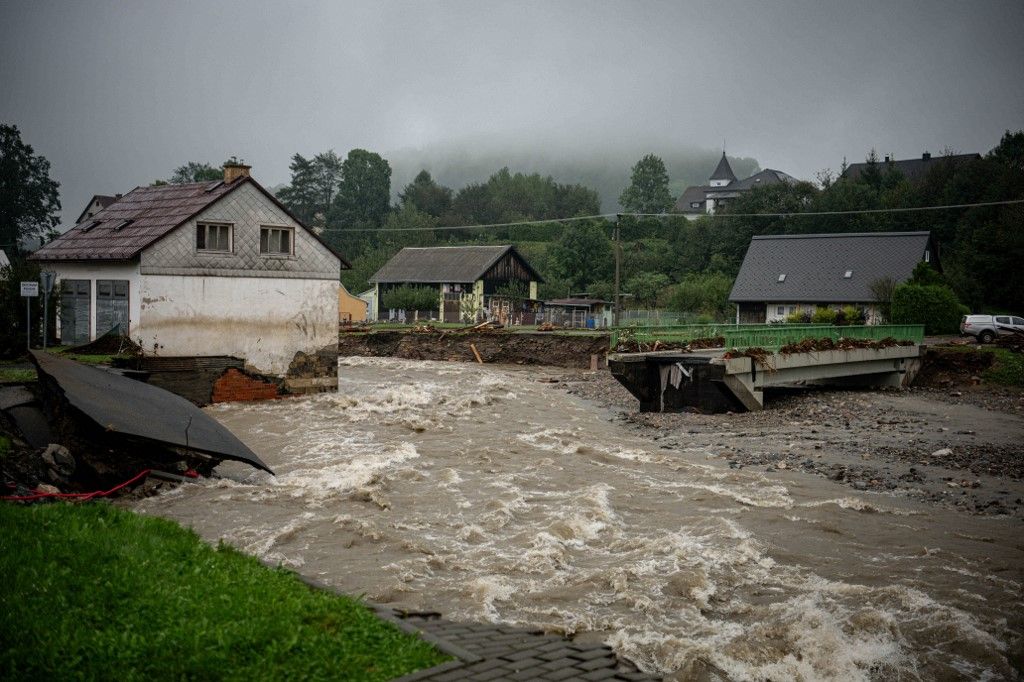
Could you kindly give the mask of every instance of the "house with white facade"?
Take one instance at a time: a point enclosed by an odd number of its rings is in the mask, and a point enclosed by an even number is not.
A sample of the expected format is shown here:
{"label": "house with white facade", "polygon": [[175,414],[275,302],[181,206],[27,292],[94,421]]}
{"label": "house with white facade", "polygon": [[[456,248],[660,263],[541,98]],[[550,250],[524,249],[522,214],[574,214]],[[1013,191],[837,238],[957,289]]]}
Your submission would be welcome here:
{"label": "house with white facade", "polygon": [[59,334],[62,344],[82,344],[114,330],[127,335],[148,353],[167,356],[232,356],[244,359],[248,368],[268,375],[284,375],[297,351],[311,353],[337,344],[340,269],[350,265],[249,175],[250,166],[230,164],[224,166],[224,178],[219,181],[139,187],[121,196],[30,256],[57,276],[60,295]]}
{"label": "house with white facade", "polygon": [[713,214],[717,209],[725,206],[732,201],[755,188],[783,183],[791,184],[797,182],[796,178],[779,170],[765,169],[740,181],[735,175],[723,151],[722,156],[706,185],[687,187],[675,204],[675,211],[692,220],[706,214]]}
{"label": "house with white facade", "polygon": [[806,234],[753,236],[728,300],[736,306],[736,323],[767,323],[780,322],[793,313],[815,310],[820,307],[838,308],[852,306],[864,309],[868,325],[882,322],[873,285],[880,280],[889,279],[896,285],[910,279],[917,264],[924,260],[940,270],[937,248],[929,231],[916,232]]}

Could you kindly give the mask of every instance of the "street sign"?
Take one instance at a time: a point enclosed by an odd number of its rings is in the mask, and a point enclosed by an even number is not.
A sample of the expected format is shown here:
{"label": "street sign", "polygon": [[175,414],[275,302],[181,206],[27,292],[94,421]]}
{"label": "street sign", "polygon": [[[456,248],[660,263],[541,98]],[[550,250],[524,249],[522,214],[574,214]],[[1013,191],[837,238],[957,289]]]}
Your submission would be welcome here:
{"label": "street sign", "polygon": [[52,291],[55,279],[55,272],[43,271],[40,275],[43,290],[45,294],[49,295]]}
{"label": "street sign", "polygon": [[39,283],[34,281],[30,282],[21,281],[20,284],[21,297],[39,297]]}

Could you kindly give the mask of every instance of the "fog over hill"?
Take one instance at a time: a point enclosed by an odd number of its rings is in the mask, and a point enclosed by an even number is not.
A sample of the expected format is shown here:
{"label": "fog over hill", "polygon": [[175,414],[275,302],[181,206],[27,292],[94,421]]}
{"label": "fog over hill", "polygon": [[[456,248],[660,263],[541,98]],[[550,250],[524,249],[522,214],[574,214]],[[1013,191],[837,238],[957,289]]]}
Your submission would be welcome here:
{"label": "fog over hill", "polygon": [[[586,148],[574,149],[568,145],[548,144],[538,140],[517,145],[481,140],[462,140],[414,148],[408,148],[382,153],[392,167],[392,194],[394,199],[422,168],[428,170],[436,181],[457,191],[468,184],[485,182],[491,175],[506,166],[514,173],[550,175],[561,184],[581,184],[599,192],[603,212],[614,212],[620,209],[618,197],[629,182],[632,166],[644,155],[652,153],[662,158],[669,174],[671,194],[678,196],[686,186],[705,183],[719,161],[721,150],[668,144],[656,145],[604,143]],[[727,156],[736,175],[743,178],[760,170],[762,166],[754,158]],[[766,160],[767,167],[774,167],[770,160]]]}

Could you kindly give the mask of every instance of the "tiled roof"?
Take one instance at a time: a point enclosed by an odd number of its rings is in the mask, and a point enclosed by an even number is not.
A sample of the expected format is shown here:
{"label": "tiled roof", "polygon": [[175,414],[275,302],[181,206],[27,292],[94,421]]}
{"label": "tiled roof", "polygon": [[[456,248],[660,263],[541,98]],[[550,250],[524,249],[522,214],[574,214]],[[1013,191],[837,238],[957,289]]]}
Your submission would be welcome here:
{"label": "tiled roof", "polygon": [[136,188],[102,210],[35,252],[31,258],[38,260],[127,260],[135,257],[144,249],[240,185],[209,182],[172,184]]}
{"label": "tiled roof", "polygon": [[[682,213],[705,213],[705,209],[706,193],[712,189],[710,186],[691,186],[686,188],[676,203],[675,210]],[[696,208],[690,205],[695,202],[701,204]]]}
{"label": "tiled roof", "polygon": [[[256,181],[250,177],[244,177],[231,183],[217,181],[138,187],[115,201],[92,217],[81,222],[56,239],[34,252],[30,259],[37,260],[128,260],[137,256],[140,252],[239,187],[251,183],[272,202],[294,219],[298,225],[306,227]],[[318,236],[306,228],[310,235],[322,242]],[[345,267],[350,265],[336,252]]]}
{"label": "tiled roof", "polygon": [[471,246],[404,248],[369,279],[370,283],[472,283],[479,279],[510,250],[519,259],[538,281],[544,281],[511,245],[507,245],[493,246]]}
{"label": "tiled roof", "polygon": [[732,302],[771,302],[860,303],[872,301],[871,284],[880,278],[891,277],[898,283],[907,280],[930,246],[930,232],[893,232],[889,233],[860,233],[756,236],[752,238],[729,298]]}

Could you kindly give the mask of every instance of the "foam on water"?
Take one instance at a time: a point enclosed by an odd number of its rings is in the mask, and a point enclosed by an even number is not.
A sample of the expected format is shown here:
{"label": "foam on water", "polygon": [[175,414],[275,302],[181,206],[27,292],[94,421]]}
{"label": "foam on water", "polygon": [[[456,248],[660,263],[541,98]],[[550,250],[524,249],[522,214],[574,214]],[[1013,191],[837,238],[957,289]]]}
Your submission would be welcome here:
{"label": "foam on water", "polygon": [[[275,469],[277,476],[243,474],[180,489],[139,503],[140,510],[180,518],[214,541],[220,537],[246,551],[311,573],[344,589],[399,606],[438,609],[454,617],[541,627],[564,633],[594,631],[647,670],[671,673],[683,679],[714,668],[734,679],[904,679],[1013,677],[1009,642],[1020,637],[1020,567],[1000,572],[972,550],[993,551],[993,545],[965,540],[948,548],[949,534],[926,510],[885,504],[876,497],[836,495],[833,483],[810,478],[796,491],[755,472],[730,470],[707,462],[707,453],[692,449],[666,451],[626,432],[583,403],[523,372],[480,366],[369,358],[343,358],[339,393],[270,403],[219,406],[209,409]],[[973,534],[1006,539],[1001,547],[1014,547],[1010,532],[989,524]]]}

